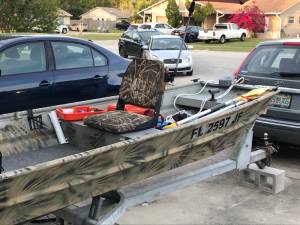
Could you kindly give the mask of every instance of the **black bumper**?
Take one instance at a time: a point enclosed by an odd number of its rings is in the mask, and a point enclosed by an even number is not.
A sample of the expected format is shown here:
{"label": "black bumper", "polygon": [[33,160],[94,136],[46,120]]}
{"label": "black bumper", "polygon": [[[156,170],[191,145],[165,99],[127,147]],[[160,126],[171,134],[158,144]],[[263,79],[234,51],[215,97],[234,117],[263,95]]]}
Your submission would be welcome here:
{"label": "black bumper", "polygon": [[294,121],[289,121],[270,118],[263,117],[259,117],[256,121],[254,129],[254,136],[257,137],[262,138],[264,134],[264,133],[268,133],[272,141],[273,141],[290,144],[300,146],[300,122]]}

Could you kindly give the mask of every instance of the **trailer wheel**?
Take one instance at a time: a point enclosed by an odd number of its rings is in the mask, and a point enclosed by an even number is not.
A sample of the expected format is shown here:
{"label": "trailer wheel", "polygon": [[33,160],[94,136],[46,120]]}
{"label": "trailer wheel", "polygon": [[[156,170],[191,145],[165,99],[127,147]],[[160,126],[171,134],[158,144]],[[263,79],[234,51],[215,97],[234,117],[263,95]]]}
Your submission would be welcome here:
{"label": "trailer wheel", "polygon": [[220,38],[219,43],[224,44],[226,42],[226,38],[225,35],[222,35]]}

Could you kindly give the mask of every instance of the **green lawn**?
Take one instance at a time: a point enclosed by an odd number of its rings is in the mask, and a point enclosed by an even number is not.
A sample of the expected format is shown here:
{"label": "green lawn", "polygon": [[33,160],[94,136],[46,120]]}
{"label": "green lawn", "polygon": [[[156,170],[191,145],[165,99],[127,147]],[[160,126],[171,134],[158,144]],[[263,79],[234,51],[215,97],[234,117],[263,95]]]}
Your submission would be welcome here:
{"label": "green lawn", "polygon": [[211,43],[200,42],[190,43],[191,46],[192,44],[194,50],[201,50],[220,51],[234,51],[247,52],[252,50],[256,45],[265,40],[259,39],[254,38],[252,39],[247,39],[246,41],[242,42],[238,40],[234,40],[228,41],[224,44],[220,44],[217,42],[209,42]]}
{"label": "green lawn", "polygon": [[120,38],[118,37],[120,37],[122,33],[118,32],[120,33],[107,33],[91,34],[69,34],[68,36],[80,38],[90,40],[116,40]]}

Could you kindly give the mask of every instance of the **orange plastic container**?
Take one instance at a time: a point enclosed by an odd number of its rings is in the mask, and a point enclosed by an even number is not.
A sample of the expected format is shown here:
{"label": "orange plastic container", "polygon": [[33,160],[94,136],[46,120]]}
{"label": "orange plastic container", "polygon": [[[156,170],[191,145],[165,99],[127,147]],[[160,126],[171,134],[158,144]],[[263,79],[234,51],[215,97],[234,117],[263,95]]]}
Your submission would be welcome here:
{"label": "orange plastic container", "polygon": [[101,109],[93,107],[87,106],[75,106],[77,107],[67,108],[60,108],[56,109],[57,116],[61,119],[67,121],[76,121],[83,120],[84,117],[93,115],[100,114],[106,112],[106,110]]}
{"label": "orange plastic container", "polygon": [[[153,114],[153,109],[146,108],[142,107],[129,104],[125,104],[124,109],[124,111],[131,112],[144,115],[152,116]],[[107,111],[115,111],[116,109],[116,104],[109,104],[107,107]]]}

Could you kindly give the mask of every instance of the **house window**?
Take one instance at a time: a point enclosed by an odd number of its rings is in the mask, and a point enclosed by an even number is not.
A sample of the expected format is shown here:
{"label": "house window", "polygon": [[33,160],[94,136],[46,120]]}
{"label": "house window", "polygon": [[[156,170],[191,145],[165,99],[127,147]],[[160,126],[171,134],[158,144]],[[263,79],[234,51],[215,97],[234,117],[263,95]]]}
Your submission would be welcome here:
{"label": "house window", "polygon": [[288,23],[293,24],[294,24],[295,20],[294,16],[290,16],[288,20]]}

